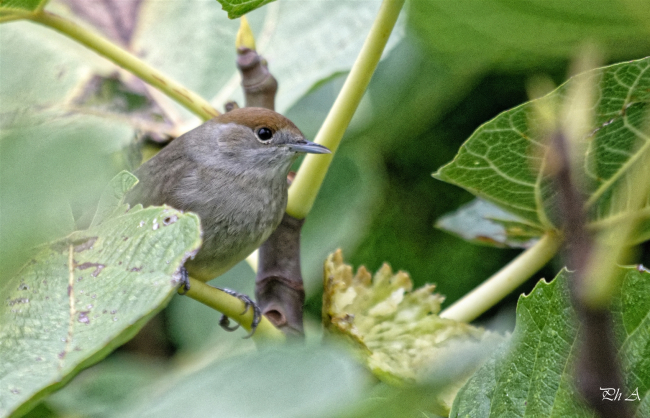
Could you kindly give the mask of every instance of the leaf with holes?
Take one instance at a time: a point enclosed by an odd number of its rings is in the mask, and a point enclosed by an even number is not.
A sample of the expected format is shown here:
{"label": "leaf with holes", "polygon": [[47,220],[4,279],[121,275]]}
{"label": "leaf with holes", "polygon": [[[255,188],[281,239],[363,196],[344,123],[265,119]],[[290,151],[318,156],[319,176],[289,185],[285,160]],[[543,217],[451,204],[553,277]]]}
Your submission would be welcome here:
{"label": "leaf with holes", "polygon": [[[650,197],[646,198],[644,207],[639,210],[629,207],[629,197],[637,191],[629,176],[633,168],[647,164],[650,158],[650,139],[646,122],[650,100],[650,57],[640,60],[622,63],[590,71],[574,77],[548,95],[538,100],[561,104],[572,85],[587,79],[597,85],[598,93],[592,125],[588,128],[589,135],[582,139],[585,151],[582,157],[583,176],[587,179],[586,185],[589,226],[595,229],[612,226],[629,217],[635,217],[640,220],[633,242],[640,242],[650,238]],[[433,175],[439,179],[460,186],[518,216],[541,231],[555,228],[552,213],[556,192],[545,169],[547,146],[538,135],[540,123],[534,112],[535,103],[529,102],[499,115],[476,130],[460,149],[454,160],[441,168]]]}
{"label": "leaf with holes", "polygon": [[178,268],[201,246],[199,218],[191,213],[183,213],[168,207],[151,207],[144,209],[137,208],[105,220],[99,225],[84,231],[78,231],[59,241],[43,246],[34,258],[16,275],[1,285],[0,332],[0,415],[24,413],[34,406],[41,398],[63,385],[82,369],[102,359],[115,348],[128,340],[154,315],[164,307],[176,290]]}
{"label": "leaf with holes", "polygon": [[[450,416],[483,418],[508,416],[555,417],[593,417],[593,413],[579,398],[573,384],[574,361],[577,349],[578,323],[576,313],[571,303],[568,285],[570,275],[565,269],[550,283],[540,281],[530,295],[521,297],[518,303],[516,325],[510,342],[506,344],[481,367],[460,391],[454,402]],[[634,266],[619,269],[624,276],[620,294],[616,296],[613,311],[614,327],[619,347],[618,352],[627,389],[626,398],[637,388],[640,400],[626,402],[639,418],[650,416],[650,368],[647,360],[650,356],[650,271]]]}

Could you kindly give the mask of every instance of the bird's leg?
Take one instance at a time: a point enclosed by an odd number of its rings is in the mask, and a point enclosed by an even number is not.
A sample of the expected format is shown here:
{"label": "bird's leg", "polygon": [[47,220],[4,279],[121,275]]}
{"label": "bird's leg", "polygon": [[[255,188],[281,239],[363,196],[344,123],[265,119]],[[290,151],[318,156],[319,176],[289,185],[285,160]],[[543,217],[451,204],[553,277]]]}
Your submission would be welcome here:
{"label": "bird's leg", "polygon": [[[243,338],[250,338],[254,333],[261,320],[262,315],[261,310],[257,304],[248,296],[229,289],[223,288],[216,288],[232,296],[234,296],[241,300],[245,305],[242,315],[245,314],[251,307],[253,310],[253,320],[251,325],[251,329],[250,333]],[[222,315],[219,324],[223,329],[230,332],[236,330],[239,326],[230,327],[229,319],[226,315]]]}
{"label": "bird's leg", "polygon": [[188,272],[184,266],[181,266],[179,271],[180,275],[180,280],[181,286],[179,289],[179,294],[184,295],[189,291],[190,287],[189,276]]}

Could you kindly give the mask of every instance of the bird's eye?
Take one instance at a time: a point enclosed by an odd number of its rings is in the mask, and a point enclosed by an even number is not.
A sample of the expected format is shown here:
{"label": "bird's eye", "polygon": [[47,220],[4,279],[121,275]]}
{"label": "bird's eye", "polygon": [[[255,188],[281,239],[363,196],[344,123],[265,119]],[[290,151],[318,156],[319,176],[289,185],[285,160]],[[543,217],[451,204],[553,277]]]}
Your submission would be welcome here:
{"label": "bird's eye", "polygon": [[273,138],[273,134],[272,130],[266,127],[262,127],[257,130],[257,135],[261,142],[266,142]]}

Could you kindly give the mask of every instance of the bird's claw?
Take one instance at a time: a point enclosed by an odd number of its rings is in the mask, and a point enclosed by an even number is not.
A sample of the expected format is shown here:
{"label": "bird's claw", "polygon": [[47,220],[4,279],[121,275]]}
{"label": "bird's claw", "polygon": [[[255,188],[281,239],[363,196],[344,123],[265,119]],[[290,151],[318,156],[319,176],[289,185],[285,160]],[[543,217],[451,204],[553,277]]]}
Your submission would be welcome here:
{"label": "bird's claw", "polygon": [[189,275],[188,272],[184,266],[181,266],[180,271],[180,281],[181,285],[178,292],[181,295],[185,295],[190,289]]}
{"label": "bird's claw", "polygon": [[[245,314],[251,307],[253,310],[253,320],[251,324],[251,329],[250,333],[243,338],[250,338],[254,333],[261,320],[262,314],[261,310],[257,304],[248,296],[232,290],[224,288],[220,288],[222,291],[241,300],[245,306],[242,315]],[[233,331],[240,326],[230,327],[229,317],[223,315],[219,323],[222,328],[228,331]]]}
{"label": "bird's claw", "polygon": [[231,332],[232,332],[238,329],[240,325],[239,324],[235,324],[235,326],[230,326],[230,321],[229,319],[226,315],[222,315],[219,322],[220,327],[226,331]]}

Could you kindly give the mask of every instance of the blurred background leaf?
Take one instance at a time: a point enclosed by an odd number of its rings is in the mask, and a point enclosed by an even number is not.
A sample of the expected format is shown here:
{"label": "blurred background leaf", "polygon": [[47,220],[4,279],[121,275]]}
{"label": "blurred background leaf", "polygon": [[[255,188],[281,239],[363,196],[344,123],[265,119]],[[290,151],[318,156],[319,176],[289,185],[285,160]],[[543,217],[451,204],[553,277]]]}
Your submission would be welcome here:
{"label": "blurred background leaf", "polygon": [[[73,383],[68,391],[56,395],[48,403],[50,408],[63,413],[83,411],[89,416],[104,417],[212,417],[247,418],[325,416],[344,410],[359,398],[369,380],[362,369],[356,366],[344,351],[331,347],[300,346],[296,345],[244,353],[225,355],[218,359],[195,356],[191,362],[164,369],[157,364],[135,365],[136,369],[144,372],[139,378],[129,377],[123,367],[136,359],[123,358],[121,363],[103,363],[81,375],[78,383]],[[124,373],[126,385],[142,384],[124,398],[118,399],[101,392],[99,388],[115,387],[114,378]],[[79,395],[89,395],[95,398],[90,401]],[[115,388],[112,392],[124,392],[124,388]]]}
{"label": "blurred background leaf", "polygon": [[93,116],[69,114],[59,110],[47,110],[36,114],[17,110],[6,113],[0,133],[0,234],[3,244],[0,248],[0,278],[9,277],[27,260],[30,247],[66,235],[76,229],[75,218],[80,218],[86,212],[92,214],[100,192],[116,170],[112,156],[128,145],[133,137],[133,131],[125,124]]}
{"label": "blurred background leaf", "polygon": [[[276,110],[283,113],[309,91],[314,85],[338,72],[349,70],[356,57],[379,8],[380,1],[351,1],[331,2],[314,1],[301,3],[287,2],[274,2],[246,16],[256,37],[257,50],[269,63],[269,69],[279,82]],[[132,41],[133,48],[141,53],[147,62],[208,99],[220,110],[228,100],[235,100],[242,105],[244,101],[240,86],[240,76],[234,64],[236,59],[235,38],[240,23],[228,19],[212,0],[194,1],[190,3],[155,1],[143,2],[138,23],[138,28]],[[404,35],[403,21],[392,34],[386,52],[390,51]],[[177,111],[188,117],[183,110],[177,107]]]}

